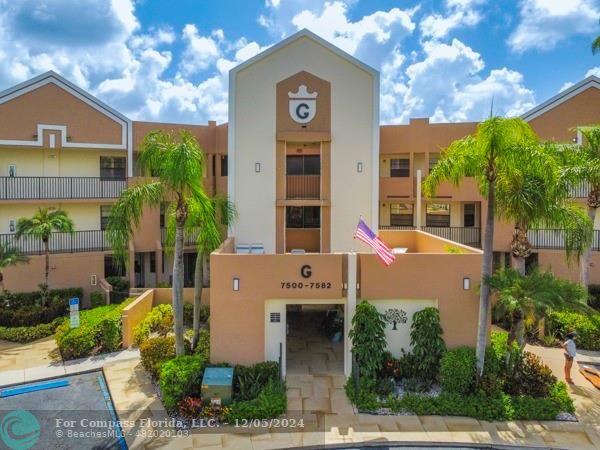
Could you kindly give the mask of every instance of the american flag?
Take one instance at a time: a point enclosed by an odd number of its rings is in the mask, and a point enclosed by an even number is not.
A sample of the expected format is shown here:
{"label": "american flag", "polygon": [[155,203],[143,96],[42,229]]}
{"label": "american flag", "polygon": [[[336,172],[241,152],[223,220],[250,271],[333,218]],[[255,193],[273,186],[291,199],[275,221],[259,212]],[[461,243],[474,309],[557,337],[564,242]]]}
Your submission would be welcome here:
{"label": "american flag", "polygon": [[385,265],[388,266],[395,260],[395,256],[392,252],[383,242],[367,225],[362,218],[359,221],[354,237],[354,238],[360,240],[373,248],[378,256]]}

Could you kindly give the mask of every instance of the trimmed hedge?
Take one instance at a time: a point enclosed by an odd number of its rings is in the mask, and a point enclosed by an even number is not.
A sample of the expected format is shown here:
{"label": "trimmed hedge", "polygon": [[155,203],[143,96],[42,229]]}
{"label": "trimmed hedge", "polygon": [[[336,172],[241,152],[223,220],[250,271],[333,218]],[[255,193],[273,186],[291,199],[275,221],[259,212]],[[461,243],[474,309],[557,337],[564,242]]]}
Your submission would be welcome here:
{"label": "trimmed hedge", "polygon": [[[0,304],[4,304],[6,306],[20,307],[37,305],[41,300],[41,292],[39,291],[24,293],[16,293],[5,291],[3,295],[0,296]],[[67,299],[74,297],[78,297],[81,301],[83,298],[83,288],[66,288],[64,289],[53,289],[48,291],[48,297],[51,298],[57,297],[61,299]]]}
{"label": "trimmed hedge", "polygon": [[4,340],[12,342],[27,343],[53,335],[59,325],[63,323],[63,318],[58,317],[51,322],[32,326],[6,327],[0,326],[0,340]]}
{"label": "trimmed hedge", "polygon": [[182,399],[187,396],[199,396],[204,368],[206,361],[198,356],[186,356],[176,357],[162,364],[160,370],[159,383],[163,405],[170,410],[174,410]]}
{"label": "trimmed hedge", "polygon": [[120,346],[122,336],[121,311],[134,299],[129,299],[118,305],[107,305],[80,312],[80,326],[76,328],[70,328],[70,319],[65,319],[62,324],[58,327],[55,338],[64,360],[87,357],[93,354],[116,351]]}
{"label": "trimmed hedge", "polygon": [[467,347],[463,347],[448,351],[442,356],[441,363],[441,384],[443,391],[450,393],[454,393],[463,395],[471,393],[474,389],[477,357],[474,349]]}
{"label": "trimmed hedge", "polygon": [[142,321],[139,322],[134,328],[133,332],[135,345],[138,346],[149,337],[151,333],[157,333],[160,335],[165,335],[173,329],[173,312],[171,304],[161,304],[152,308]]}
{"label": "trimmed hedge", "polygon": [[280,381],[269,381],[262,391],[254,399],[246,401],[234,402],[231,406],[231,410],[228,416],[229,421],[244,420],[265,419],[274,418],[286,413],[287,407],[287,393],[285,384]]}
{"label": "trimmed hedge", "polygon": [[589,350],[600,350],[600,313],[596,314],[586,314],[569,311],[552,311],[547,315],[546,322],[546,328],[547,334],[554,335],[563,340],[568,332],[575,330],[578,334],[576,343],[578,348]]}
{"label": "trimmed hedge", "polygon": [[0,326],[13,327],[26,327],[49,323],[58,317],[62,317],[68,314],[69,310],[68,299],[55,297],[50,300],[46,306],[37,305],[31,305],[0,308]]}
{"label": "trimmed hedge", "polygon": [[140,346],[140,355],[142,364],[148,373],[149,372],[154,379],[158,378],[162,364],[176,356],[175,351],[175,336],[159,336],[155,337],[149,338],[142,342]]}

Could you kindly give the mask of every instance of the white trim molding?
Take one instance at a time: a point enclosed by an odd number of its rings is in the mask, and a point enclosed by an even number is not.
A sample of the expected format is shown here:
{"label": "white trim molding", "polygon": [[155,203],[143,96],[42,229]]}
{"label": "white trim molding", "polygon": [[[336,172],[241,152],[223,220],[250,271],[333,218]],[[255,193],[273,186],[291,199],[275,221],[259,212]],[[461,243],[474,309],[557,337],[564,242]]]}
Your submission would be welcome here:
{"label": "white trim molding", "polygon": [[521,116],[522,119],[528,122],[540,116],[590,88],[600,89],[600,78],[594,76],[590,76],[572,86],[553,97],[530,110]]}
{"label": "white trim molding", "polygon": [[84,142],[71,142],[67,140],[67,126],[59,125],[37,124],[37,138],[33,140],[0,140],[0,145],[23,146],[43,146],[43,130],[61,131],[61,144],[63,148],[68,148],[116,150],[127,150],[130,164],[132,160],[132,121],[119,112],[105,104],[90,94],[53,71],[49,71],[22,83],[0,92],[0,105],[48,84],[54,84],[102,114],[108,117],[121,127],[121,142],[117,144],[94,143]]}

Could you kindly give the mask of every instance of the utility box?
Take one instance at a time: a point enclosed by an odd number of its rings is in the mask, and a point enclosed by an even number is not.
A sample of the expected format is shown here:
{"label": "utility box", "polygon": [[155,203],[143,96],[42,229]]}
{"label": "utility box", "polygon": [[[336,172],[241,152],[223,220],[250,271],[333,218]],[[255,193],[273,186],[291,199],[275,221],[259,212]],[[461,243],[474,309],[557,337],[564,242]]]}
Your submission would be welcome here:
{"label": "utility box", "polygon": [[201,387],[201,393],[202,399],[205,405],[213,403],[219,404],[225,406],[230,404],[232,399],[233,372],[233,368],[221,367],[211,367],[205,369]]}

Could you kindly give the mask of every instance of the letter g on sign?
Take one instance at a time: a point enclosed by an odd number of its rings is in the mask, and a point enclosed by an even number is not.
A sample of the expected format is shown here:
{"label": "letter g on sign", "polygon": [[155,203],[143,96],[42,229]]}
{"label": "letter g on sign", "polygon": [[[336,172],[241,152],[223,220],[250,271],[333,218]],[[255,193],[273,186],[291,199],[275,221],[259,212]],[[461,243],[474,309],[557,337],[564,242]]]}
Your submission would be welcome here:
{"label": "letter g on sign", "polygon": [[310,278],[312,274],[312,269],[310,265],[303,265],[300,270],[300,273],[303,278]]}

